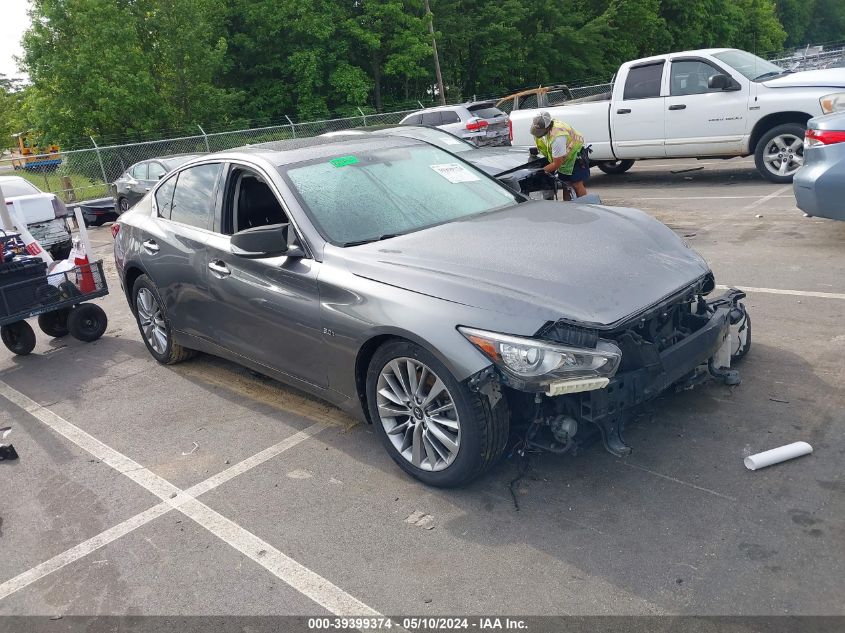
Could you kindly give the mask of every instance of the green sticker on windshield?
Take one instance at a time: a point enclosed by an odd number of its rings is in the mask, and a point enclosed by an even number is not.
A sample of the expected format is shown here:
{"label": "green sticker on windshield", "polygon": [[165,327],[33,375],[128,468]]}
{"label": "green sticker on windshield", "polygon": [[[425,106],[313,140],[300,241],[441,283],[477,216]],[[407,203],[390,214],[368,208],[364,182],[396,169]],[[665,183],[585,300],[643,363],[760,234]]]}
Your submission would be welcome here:
{"label": "green sticker on windshield", "polygon": [[358,158],[354,156],[345,156],[343,157],[339,157],[331,160],[330,164],[337,168],[355,164],[359,162]]}

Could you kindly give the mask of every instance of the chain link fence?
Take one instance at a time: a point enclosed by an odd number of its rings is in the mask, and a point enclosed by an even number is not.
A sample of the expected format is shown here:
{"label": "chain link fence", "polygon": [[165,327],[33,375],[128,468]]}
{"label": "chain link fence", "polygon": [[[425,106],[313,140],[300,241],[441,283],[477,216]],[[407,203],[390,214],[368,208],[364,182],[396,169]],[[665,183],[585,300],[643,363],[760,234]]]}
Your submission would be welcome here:
{"label": "chain link fence", "polygon": [[845,42],[837,42],[820,45],[809,45],[770,56],[768,60],[787,70],[798,71],[821,69],[836,67],[845,67]]}

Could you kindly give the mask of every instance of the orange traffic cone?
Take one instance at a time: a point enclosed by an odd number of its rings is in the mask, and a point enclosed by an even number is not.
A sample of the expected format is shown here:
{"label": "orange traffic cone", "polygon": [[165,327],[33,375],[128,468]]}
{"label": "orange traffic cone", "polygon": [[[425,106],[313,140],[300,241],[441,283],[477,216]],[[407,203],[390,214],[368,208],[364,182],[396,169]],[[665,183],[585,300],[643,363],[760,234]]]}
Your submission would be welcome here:
{"label": "orange traffic cone", "polygon": [[87,256],[81,248],[75,250],[74,265],[78,267],[77,284],[82,293],[92,293],[96,288],[94,278],[89,261]]}

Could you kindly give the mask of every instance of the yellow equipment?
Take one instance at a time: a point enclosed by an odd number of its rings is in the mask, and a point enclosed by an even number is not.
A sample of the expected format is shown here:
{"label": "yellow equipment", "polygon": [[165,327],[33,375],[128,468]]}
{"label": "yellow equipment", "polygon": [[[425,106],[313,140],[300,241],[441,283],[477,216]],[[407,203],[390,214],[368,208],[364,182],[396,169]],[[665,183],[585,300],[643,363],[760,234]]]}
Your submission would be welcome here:
{"label": "yellow equipment", "polygon": [[39,172],[44,171],[55,171],[62,162],[59,145],[47,145],[40,147],[33,142],[30,132],[22,132],[12,135],[17,141],[17,147],[12,149],[12,163],[15,170],[23,170]]}

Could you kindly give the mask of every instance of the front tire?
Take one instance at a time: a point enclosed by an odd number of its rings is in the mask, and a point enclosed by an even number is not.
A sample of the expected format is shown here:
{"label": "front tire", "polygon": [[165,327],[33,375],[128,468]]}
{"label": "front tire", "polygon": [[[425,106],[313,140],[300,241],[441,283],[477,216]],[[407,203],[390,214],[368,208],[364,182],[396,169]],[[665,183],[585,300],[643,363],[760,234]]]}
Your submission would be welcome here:
{"label": "front tire", "polygon": [[375,352],[368,369],[366,387],[368,410],[375,429],[391,458],[406,472],[426,484],[439,487],[453,487],[465,484],[489,469],[500,457],[506,445],[509,429],[509,415],[504,397],[492,407],[487,398],[471,391],[462,383],[432,354],[423,348],[407,341],[395,340],[384,344]]}
{"label": "front tire", "polygon": [[174,341],[171,325],[163,308],[164,304],[155,285],[147,275],[140,275],[135,281],[132,291],[132,304],[136,319],[142,338],[150,354],[161,364],[170,365],[178,363],[188,359],[195,355],[194,351],[183,347]]}
{"label": "front tire", "polygon": [[757,169],[762,176],[773,183],[784,184],[792,182],[794,175],[803,164],[803,145],[806,126],[796,123],[789,123],[776,126],[770,130],[759,140],[755,149],[755,164]]}
{"label": "front tire", "polygon": [[597,162],[596,166],[603,172],[610,175],[616,175],[624,173],[631,169],[635,162],[634,160],[617,160],[615,161],[605,161]]}

